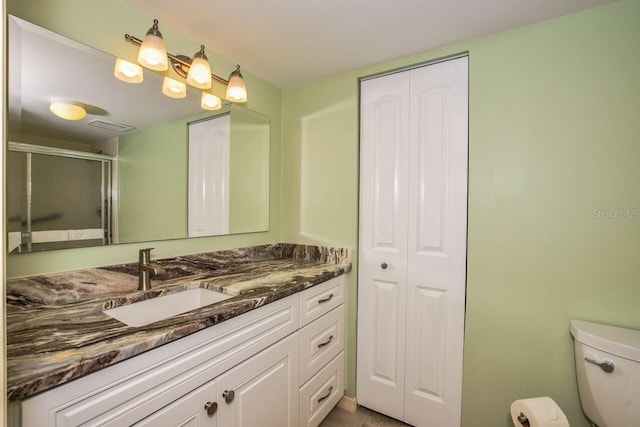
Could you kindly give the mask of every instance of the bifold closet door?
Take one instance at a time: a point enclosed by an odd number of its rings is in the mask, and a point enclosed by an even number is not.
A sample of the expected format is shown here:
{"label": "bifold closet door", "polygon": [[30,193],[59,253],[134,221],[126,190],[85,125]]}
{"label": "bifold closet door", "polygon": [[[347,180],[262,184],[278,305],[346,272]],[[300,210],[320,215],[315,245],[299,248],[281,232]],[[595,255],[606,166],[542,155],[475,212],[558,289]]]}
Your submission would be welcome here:
{"label": "bifold closet door", "polygon": [[403,419],[405,348],[405,332],[407,233],[409,136],[410,77],[408,73],[400,73],[361,82],[361,139],[360,226],[358,297],[358,334],[357,397],[358,403],[398,419]]}
{"label": "bifold closet door", "polygon": [[361,166],[358,328],[358,403],[417,426],[456,427],[460,424],[466,268],[467,171],[468,143],[468,60],[464,57],[361,82]]}

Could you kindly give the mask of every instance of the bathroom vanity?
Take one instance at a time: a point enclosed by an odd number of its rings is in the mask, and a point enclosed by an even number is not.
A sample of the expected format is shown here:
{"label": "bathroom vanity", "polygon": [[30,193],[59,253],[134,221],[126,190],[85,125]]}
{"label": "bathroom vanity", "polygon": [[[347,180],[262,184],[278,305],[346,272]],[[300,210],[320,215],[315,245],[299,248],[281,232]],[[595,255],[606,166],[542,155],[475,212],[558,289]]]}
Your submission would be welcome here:
{"label": "bathroom vanity", "polygon": [[[342,396],[344,388],[345,274],[351,269],[350,250],[279,244],[181,257],[157,261],[165,268],[165,276],[153,281],[151,291],[138,292],[135,264],[13,280],[8,282],[8,397],[22,426],[131,425],[182,425],[233,426],[317,426]],[[113,308],[196,288],[212,289],[232,297],[213,304],[142,326],[127,326],[103,312]]]}

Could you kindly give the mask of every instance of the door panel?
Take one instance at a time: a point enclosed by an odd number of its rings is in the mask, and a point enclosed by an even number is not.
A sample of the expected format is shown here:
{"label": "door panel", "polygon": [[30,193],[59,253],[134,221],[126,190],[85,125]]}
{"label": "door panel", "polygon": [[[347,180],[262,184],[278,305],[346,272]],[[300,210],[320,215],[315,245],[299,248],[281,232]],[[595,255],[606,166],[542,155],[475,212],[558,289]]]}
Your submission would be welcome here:
{"label": "door panel", "polygon": [[214,405],[220,403],[216,401],[216,382],[213,380],[191,392],[162,409],[139,422],[133,425],[136,427],[152,427],[161,425],[168,427],[174,426],[179,427],[216,427],[216,414],[209,416],[205,407],[208,403]]}
{"label": "door panel", "polygon": [[411,344],[406,358],[405,422],[417,425],[459,426],[460,420],[466,266],[468,106],[467,58],[459,58],[410,71],[412,76],[409,200],[407,279],[407,342]]}
{"label": "door panel", "polygon": [[358,403],[396,418],[401,418],[403,409],[405,328],[404,302],[406,298],[407,208],[407,186],[409,103],[409,76],[402,73],[362,82],[360,226],[358,320],[361,332],[358,336],[359,359],[358,364]]}
{"label": "door panel", "polygon": [[189,154],[188,227],[189,237],[208,236],[212,235],[229,234],[229,186],[230,152],[230,114],[189,124]]}
{"label": "door panel", "polygon": [[[296,332],[217,378],[218,390],[218,424],[227,427],[297,427],[299,412],[298,404],[299,400],[298,379],[298,334]],[[233,392],[233,398],[226,402],[225,397],[229,392]]]}

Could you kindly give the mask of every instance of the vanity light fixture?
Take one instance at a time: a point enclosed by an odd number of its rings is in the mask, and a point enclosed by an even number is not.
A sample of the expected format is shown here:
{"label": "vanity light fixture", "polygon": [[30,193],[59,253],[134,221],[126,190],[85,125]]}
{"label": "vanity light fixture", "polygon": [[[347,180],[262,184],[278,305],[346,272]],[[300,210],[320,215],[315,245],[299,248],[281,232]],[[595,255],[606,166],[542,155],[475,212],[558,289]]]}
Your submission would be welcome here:
{"label": "vanity light fixture", "polygon": [[86,117],[87,113],[83,105],[77,102],[64,99],[56,98],[51,101],[49,108],[52,113],[58,117],[66,120],[75,121],[80,120]]}
{"label": "vanity light fixture", "polygon": [[201,89],[207,89],[211,88],[212,81],[210,65],[204,51],[205,46],[201,45],[200,51],[195,54],[186,78],[188,83],[192,86]]}
{"label": "vanity light fixture", "polygon": [[219,110],[222,106],[221,99],[218,97],[209,93],[202,92],[201,101],[201,108],[208,110]]}
{"label": "vanity light fixture", "polygon": [[161,34],[158,27],[158,20],[154,18],[154,24],[148,31],[143,42],[142,40],[138,54],[138,62],[147,68],[157,71],[164,71],[168,69],[168,64],[167,51]]}
{"label": "vanity light fixture", "polygon": [[169,97],[178,99],[186,97],[186,85],[183,83],[168,77],[164,77],[162,89],[163,94]]}
{"label": "vanity light fixture", "polygon": [[212,73],[210,65],[204,51],[205,46],[201,45],[200,49],[192,59],[184,55],[174,55],[167,52],[162,36],[158,28],[158,20],[154,19],[153,27],[147,32],[144,41],[125,33],[126,40],[140,47],[138,55],[138,62],[145,67],[157,71],[167,71],[169,61],[173,69],[178,75],[185,79],[189,85],[201,89],[210,89],[213,80],[227,86],[226,98],[233,102],[247,102],[247,91],[239,66],[232,72],[227,80]]}
{"label": "vanity light fixture", "polygon": [[143,81],[143,72],[142,67],[138,65],[119,58],[117,58],[114,73],[115,77],[122,81],[129,83],[139,83]]}
{"label": "vanity light fixture", "polygon": [[247,102],[247,93],[246,86],[243,79],[242,75],[240,71],[240,67],[238,64],[237,67],[230,75],[229,82],[227,87],[226,98],[231,101],[236,102]]}

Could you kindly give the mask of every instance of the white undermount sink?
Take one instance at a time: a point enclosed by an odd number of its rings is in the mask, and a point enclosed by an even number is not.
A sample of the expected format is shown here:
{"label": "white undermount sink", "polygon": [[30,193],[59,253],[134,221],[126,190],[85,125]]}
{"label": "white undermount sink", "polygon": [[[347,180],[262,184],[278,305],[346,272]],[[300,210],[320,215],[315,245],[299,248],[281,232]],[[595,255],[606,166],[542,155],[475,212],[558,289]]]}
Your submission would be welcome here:
{"label": "white undermount sink", "polygon": [[233,297],[222,293],[202,288],[195,288],[126,305],[103,311],[106,314],[124,323],[129,326],[142,326],[209,305],[231,298]]}

